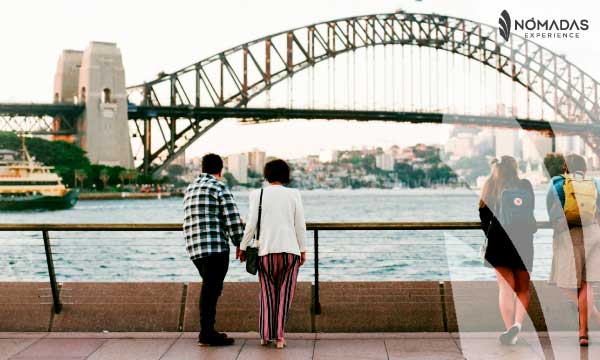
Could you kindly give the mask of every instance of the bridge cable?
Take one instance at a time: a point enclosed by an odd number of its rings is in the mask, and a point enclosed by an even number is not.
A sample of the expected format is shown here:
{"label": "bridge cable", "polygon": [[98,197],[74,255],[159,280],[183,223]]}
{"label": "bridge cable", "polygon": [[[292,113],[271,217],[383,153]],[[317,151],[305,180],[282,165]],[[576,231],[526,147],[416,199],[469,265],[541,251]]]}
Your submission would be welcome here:
{"label": "bridge cable", "polygon": [[373,97],[373,110],[377,110],[376,102],[377,102],[376,80],[377,75],[376,68],[377,70],[376,57],[376,48],[373,44],[372,58],[373,74],[372,73],[373,89],[372,93]]}
{"label": "bridge cable", "polygon": [[391,53],[392,60],[391,58],[392,86],[392,111],[396,111],[396,89],[395,91],[396,80],[395,51],[396,46],[393,43]]}
{"label": "bridge cable", "polygon": [[423,111],[423,82],[423,78],[422,61],[423,57],[422,52],[422,47],[418,47],[418,59],[417,59],[419,66],[419,111]]}
{"label": "bridge cable", "polygon": [[413,85],[413,72],[414,74],[413,67],[413,52],[412,45],[409,49],[410,63],[410,68],[409,72],[410,76],[410,83],[409,90],[411,97],[410,110],[413,111],[415,110],[414,102],[414,95],[415,89]]}
{"label": "bridge cable", "polygon": [[[346,56],[346,108],[347,110],[351,110],[350,94],[350,56],[348,53]],[[354,86],[354,84],[351,85]]]}

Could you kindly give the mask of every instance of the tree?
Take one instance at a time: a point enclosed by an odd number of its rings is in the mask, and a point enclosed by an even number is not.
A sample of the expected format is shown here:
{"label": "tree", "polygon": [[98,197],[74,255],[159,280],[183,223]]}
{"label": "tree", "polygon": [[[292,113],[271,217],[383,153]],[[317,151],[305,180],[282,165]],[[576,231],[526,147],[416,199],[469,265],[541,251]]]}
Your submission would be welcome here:
{"label": "tree", "polygon": [[172,164],[174,165],[170,165],[167,169],[167,172],[168,176],[174,179],[175,178],[179,177],[184,174],[185,170],[185,169],[182,165],[176,164]]}
{"label": "tree", "polygon": [[126,173],[126,177],[129,181],[129,185],[130,183],[131,185],[134,180],[137,186],[137,179],[138,175],[137,170],[133,169],[129,170],[128,169]]}
{"label": "tree", "polygon": [[545,156],[544,161],[544,165],[546,173],[550,178],[557,176],[563,173],[564,163],[565,165],[565,160],[563,155],[559,153],[550,153]]}
{"label": "tree", "polygon": [[103,185],[103,189],[106,189],[107,187],[108,182],[110,179],[110,174],[108,169],[105,168],[100,171],[99,178],[102,181]]}
{"label": "tree", "polygon": [[87,174],[84,170],[80,169],[76,169],[74,172],[75,180],[75,186],[76,188],[78,183],[82,188],[84,185],[85,178],[86,180],[88,176]]}
{"label": "tree", "polygon": [[118,175],[118,177],[120,180],[121,181],[121,185],[123,186],[125,185],[124,182],[126,178],[127,180],[127,170],[121,170]]}
{"label": "tree", "polygon": [[227,172],[226,171],[223,175],[223,179],[226,184],[230,187],[236,186],[240,184],[239,183],[231,173]]}

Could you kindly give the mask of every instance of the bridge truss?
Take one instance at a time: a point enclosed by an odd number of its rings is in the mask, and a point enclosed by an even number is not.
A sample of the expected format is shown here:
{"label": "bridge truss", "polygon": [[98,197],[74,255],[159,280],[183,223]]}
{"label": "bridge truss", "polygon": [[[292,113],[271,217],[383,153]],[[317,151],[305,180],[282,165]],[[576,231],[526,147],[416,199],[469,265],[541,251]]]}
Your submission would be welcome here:
{"label": "bridge truss", "polygon": [[[325,60],[363,48],[385,45],[395,45],[425,47],[460,55],[493,69],[527,91],[527,114],[530,119],[531,94],[542,102],[542,121],[544,117],[543,107],[550,107],[559,122],[587,124],[598,123],[598,82],[564,57],[519,36],[513,34],[508,42],[501,41],[496,27],[464,19],[432,14],[416,14],[399,12],[346,18],[319,23],[267,36],[229,49],[170,74],[161,74],[154,80],[129,88],[130,99],[143,106],[245,107],[250,101],[276,84]],[[153,118],[161,134],[158,146],[154,144],[148,119],[135,119],[137,135],[143,140],[145,157],[144,166],[146,171],[159,169],[184,151],[187,147],[218,122],[221,118],[188,117],[177,126],[177,116],[164,115]],[[582,134],[589,145],[598,152],[597,140],[593,136]]]}
{"label": "bridge truss", "polygon": [[0,104],[0,131],[7,131],[37,135],[74,135],[76,132],[76,119],[81,115],[84,110],[84,106],[80,105],[66,104]]}
{"label": "bridge truss", "polygon": [[[463,58],[476,63],[510,82],[513,87],[513,106],[517,87],[526,92],[525,115],[518,116],[513,112],[519,126],[528,127],[550,126],[556,132],[571,132],[574,128],[564,128],[565,124],[588,126],[588,132],[578,128],[577,132],[596,153],[600,153],[595,127],[599,125],[598,102],[599,83],[585,72],[562,56],[515,34],[506,42],[500,38],[496,27],[469,20],[435,14],[417,14],[399,12],[346,18],[323,22],[267,36],[229,49],[172,73],[162,73],[154,80],[128,88],[130,105],[129,116],[133,136],[141,145],[142,151],[140,169],[148,174],[159,171],[225,117],[239,118],[243,121],[270,120],[299,115],[290,113],[277,113],[277,109],[251,117],[249,112],[242,114],[220,113],[218,109],[246,109],[251,101],[270,93],[272,87],[299,74],[311,73],[317,64],[330,61],[344,54],[356,58],[358,51],[397,46],[404,48],[428,49]],[[77,106],[54,104],[54,109],[39,107],[16,109],[0,109],[0,129],[28,130],[35,133],[76,132],[74,120],[84,109]],[[458,113],[437,107],[398,109],[398,118],[411,113],[414,119],[428,118],[429,114]],[[343,118],[350,115],[335,106],[321,111],[333,111],[328,118]],[[468,114],[461,115],[479,115],[478,121],[485,121],[484,114]],[[500,117],[488,117],[497,125]],[[386,111],[373,106],[373,116],[379,111]],[[538,118],[539,124],[526,123]],[[298,110],[290,102],[288,109]],[[454,72],[449,66],[445,72]]]}

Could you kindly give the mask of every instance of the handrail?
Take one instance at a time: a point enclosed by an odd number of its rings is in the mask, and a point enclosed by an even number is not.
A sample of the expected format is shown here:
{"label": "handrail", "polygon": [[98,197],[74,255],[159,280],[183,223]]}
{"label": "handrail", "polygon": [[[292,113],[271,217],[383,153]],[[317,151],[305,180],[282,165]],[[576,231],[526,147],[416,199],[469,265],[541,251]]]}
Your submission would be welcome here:
{"label": "handrail", "polygon": [[[182,231],[182,225],[175,223],[162,223],[148,224],[132,223],[114,224],[104,223],[72,224],[57,223],[53,224],[0,224],[0,231],[41,231],[43,236],[48,272],[53,300],[53,308],[55,313],[59,313],[62,307],[59,288],[54,270],[51,242],[49,234],[50,231],[62,231],[66,232],[73,231]],[[312,231],[314,240],[314,294],[312,308],[314,314],[320,314],[321,310],[319,295],[319,231],[363,231],[416,230],[476,230],[481,228],[480,222],[322,222],[320,223],[306,223],[307,230]],[[551,224],[547,222],[537,222],[538,228],[551,228]]]}
{"label": "handrail", "polygon": [[[389,230],[473,230],[480,229],[480,222],[317,222],[306,224],[307,230],[311,231],[318,230]],[[54,224],[0,224],[0,231],[178,231],[182,230],[182,225],[177,223],[150,223],[146,224],[136,223],[111,224],[107,223],[67,224],[62,223]],[[538,222],[537,225],[540,229],[547,228],[551,228],[550,222]]]}

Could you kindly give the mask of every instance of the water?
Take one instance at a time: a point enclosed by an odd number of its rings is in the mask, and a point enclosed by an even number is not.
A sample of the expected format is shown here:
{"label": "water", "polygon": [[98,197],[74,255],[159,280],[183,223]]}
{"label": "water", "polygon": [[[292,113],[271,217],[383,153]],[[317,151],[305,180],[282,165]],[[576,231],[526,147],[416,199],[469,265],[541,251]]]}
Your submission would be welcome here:
{"label": "water", "polygon": [[[479,256],[479,248],[483,239],[482,231],[319,231],[320,253],[320,275],[322,280],[350,281],[447,280],[482,280],[493,279],[493,272],[483,266]],[[58,281],[198,281],[198,274],[189,260],[181,233],[176,232],[50,232]],[[416,189],[412,190],[319,190],[302,192],[308,222],[471,221],[478,221],[477,194],[467,189],[451,190]],[[74,209],[51,212],[0,213],[0,223],[180,223],[182,215],[182,198],[155,200],[80,201]],[[0,232],[0,281],[47,281],[47,271],[41,232]],[[532,277],[536,279],[547,279],[552,251],[550,230],[541,230],[536,234],[535,243],[536,255]],[[301,272],[301,280],[310,281],[314,273],[312,232],[307,232],[308,260]],[[253,280],[236,261],[232,259],[228,281],[249,281]],[[536,194],[536,216],[539,221],[546,220],[544,193],[540,192]],[[243,217],[247,214],[247,193],[234,193]]]}

